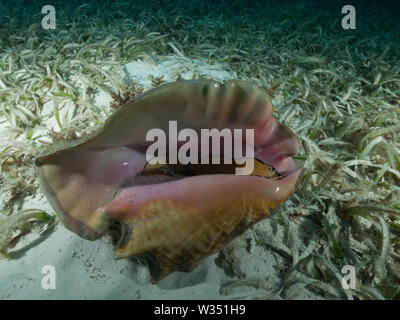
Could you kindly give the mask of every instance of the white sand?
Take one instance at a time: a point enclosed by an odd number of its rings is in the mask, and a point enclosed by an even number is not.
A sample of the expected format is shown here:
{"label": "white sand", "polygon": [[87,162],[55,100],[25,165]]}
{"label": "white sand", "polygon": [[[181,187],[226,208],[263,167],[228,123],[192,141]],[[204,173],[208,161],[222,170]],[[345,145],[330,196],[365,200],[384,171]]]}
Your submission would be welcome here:
{"label": "white sand", "polygon": [[[88,241],[80,238],[60,224],[38,244],[16,259],[0,261],[0,299],[221,299],[244,298],[279,298],[281,283],[279,276],[279,267],[284,261],[280,255],[255,244],[254,231],[278,247],[283,232],[271,220],[264,220],[255,226],[253,231],[247,231],[223,249],[223,259],[217,264],[216,259],[220,254],[215,254],[203,260],[195,270],[189,273],[175,272],[156,285],[150,283],[147,267],[140,264],[137,259],[129,259],[115,260],[109,238],[105,237],[96,241]],[[172,60],[166,60],[155,65],[142,62],[133,62],[126,65],[123,71],[127,77],[149,89],[151,85],[148,74],[158,77],[164,75],[163,80],[170,81],[175,79],[178,72],[186,79],[191,79],[194,71],[216,80],[236,78],[234,74],[217,67],[207,65],[201,62],[176,57]],[[39,208],[49,212],[54,212],[40,190],[35,196],[25,199],[24,208]],[[44,290],[41,285],[44,275],[41,268],[46,265],[53,265],[56,271],[56,289]],[[317,298],[302,286],[297,286],[286,294],[291,298]],[[109,93],[101,92],[96,95],[96,105],[108,106],[110,99]],[[54,117],[49,117],[49,127],[57,129]],[[47,109],[50,115],[53,106],[48,105]]]}

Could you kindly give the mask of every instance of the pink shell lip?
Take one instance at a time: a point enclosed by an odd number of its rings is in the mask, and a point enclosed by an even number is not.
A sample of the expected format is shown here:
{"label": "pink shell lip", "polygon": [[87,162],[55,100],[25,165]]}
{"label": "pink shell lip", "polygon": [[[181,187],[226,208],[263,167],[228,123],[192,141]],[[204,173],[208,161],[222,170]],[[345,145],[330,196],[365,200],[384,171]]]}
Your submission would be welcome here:
{"label": "pink shell lip", "polygon": [[[299,152],[299,144],[296,136],[285,126],[275,121],[272,115],[273,111],[272,104],[268,101],[257,101],[255,111],[253,104],[262,94],[258,93],[251,96],[237,114],[237,117],[254,123],[255,133],[255,157],[286,174],[284,179],[277,181],[253,176],[217,175],[195,176],[170,182],[125,188],[118,190],[122,180],[117,177],[141,173],[146,162],[140,155],[144,149],[143,139],[137,139],[130,143],[123,135],[121,144],[116,143],[119,135],[107,136],[111,129],[117,128],[118,116],[114,115],[105,125],[104,130],[82,143],[37,159],[36,161],[45,191],[52,205],[60,212],[66,226],[84,238],[95,239],[102,235],[107,228],[109,219],[118,218],[116,209],[126,202],[131,203],[133,193],[136,197],[135,204],[137,206],[151,198],[165,197],[184,202],[192,202],[199,206],[207,202],[217,201],[219,197],[251,190],[278,203],[286,199],[293,191],[301,170],[291,157]],[[78,217],[73,215],[60,199],[60,193],[53,190],[51,176],[43,167],[54,162],[62,169],[64,164],[68,166],[68,158],[77,162],[76,167],[68,167],[68,172],[82,176],[89,181],[84,185],[92,181],[93,194],[105,194],[108,201],[98,200],[99,205],[97,210],[84,212]],[[233,81],[227,84],[227,102],[219,109],[211,109],[210,113],[222,123],[225,115],[232,116],[228,106],[234,98],[234,87],[243,87],[246,91],[248,85],[240,81]],[[133,107],[140,104],[154,93],[154,100],[158,99],[176,84],[168,84],[150,91],[121,108],[121,117],[132,114]],[[181,85],[188,87],[187,92],[194,92],[181,99],[194,99],[198,84],[205,84],[210,87],[215,82],[185,81]],[[82,218],[85,214],[93,216],[93,224]],[[76,192],[76,196],[87,196],[90,201],[94,195]],[[132,207],[131,215],[135,213],[138,207]],[[85,165],[85,157],[91,161]],[[215,99],[210,92],[210,100]],[[160,109],[153,109],[159,112],[165,112]],[[195,113],[194,109],[189,108],[190,112]],[[133,126],[122,121],[124,125]],[[144,126],[139,122],[139,127]],[[196,123],[192,121],[190,126]]]}
{"label": "pink shell lip", "polygon": [[[262,198],[268,198],[272,204],[277,204],[284,200],[287,194],[294,191],[296,181],[303,170],[299,168],[280,180],[273,180],[255,176],[237,176],[233,174],[225,175],[218,175],[196,176],[164,183],[162,184],[152,184],[144,186],[134,186],[125,188],[110,202],[102,209],[104,214],[112,219],[132,217],[140,213],[141,205],[153,199],[165,199],[178,203],[191,205],[199,209],[227,199],[237,197],[241,194],[248,192],[250,187],[252,195]],[[212,189],[210,189],[210,181],[212,181]]]}

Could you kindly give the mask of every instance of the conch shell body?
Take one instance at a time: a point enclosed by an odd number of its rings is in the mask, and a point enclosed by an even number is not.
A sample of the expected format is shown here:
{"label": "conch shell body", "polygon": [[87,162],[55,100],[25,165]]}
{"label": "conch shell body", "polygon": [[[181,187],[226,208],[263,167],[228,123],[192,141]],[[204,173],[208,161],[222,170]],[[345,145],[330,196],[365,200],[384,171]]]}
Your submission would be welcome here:
{"label": "conch shell body", "polygon": [[[101,236],[115,223],[121,224],[123,231],[116,252],[116,257],[144,256],[149,263],[152,280],[156,282],[175,270],[190,270],[200,259],[217,251],[228,241],[259,220],[269,216],[273,208],[292,194],[301,171],[291,157],[299,151],[299,145],[296,137],[288,128],[274,120],[272,103],[267,93],[259,88],[242,81],[229,81],[226,86],[210,80],[180,81],[160,86],[125,104],[107,121],[101,130],[84,141],[36,159],[43,187],[49,200],[58,212],[66,227],[86,239],[94,240]],[[146,134],[151,128],[158,128],[167,132],[170,120],[177,121],[179,129],[192,128],[197,132],[204,128],[254,129],[255,166],[252,175],[235,175],[235,165],[151,165],[145,160]]]}

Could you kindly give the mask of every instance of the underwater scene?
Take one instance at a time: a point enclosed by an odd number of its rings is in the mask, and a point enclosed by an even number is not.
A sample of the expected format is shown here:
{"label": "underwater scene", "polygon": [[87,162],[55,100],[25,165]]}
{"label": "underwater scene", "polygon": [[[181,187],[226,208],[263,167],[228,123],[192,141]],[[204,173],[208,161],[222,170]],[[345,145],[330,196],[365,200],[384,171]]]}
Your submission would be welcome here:
{"label": "underwater scene", "polygon": [[247,1],[241,0],[207,1],[183,0],[135,1],[78,0],[6,1],[0,2],[0,299],[159,300],[400,300],[400,4],[395,1]]}

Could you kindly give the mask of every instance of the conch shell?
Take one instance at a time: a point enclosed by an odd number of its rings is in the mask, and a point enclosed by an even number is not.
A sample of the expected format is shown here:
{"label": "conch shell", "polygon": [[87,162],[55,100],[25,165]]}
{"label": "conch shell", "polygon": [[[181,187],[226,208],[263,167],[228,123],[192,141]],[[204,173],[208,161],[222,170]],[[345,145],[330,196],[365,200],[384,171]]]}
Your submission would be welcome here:
{"label": "conch shell", "polygon": [[[118,223],[122,232],[115,254],[117,258],[136,256],[145,257],[149,264],[152,281],[156,282],[175,270],[191,270],[201,258],[216,252],[228,241],[261,219],[270,216],[273,208],[292,194],[301,171],[292,158],[299,150],[299,144],[295,135],[285,126],[275,121],[270,96],[262,89],[243,81],[230,81],[225,85],[209,80],[171,82],[151,90],[123,105],[105,124],[101,130],[83,141],[36,159],[42,184],[48,199],[59,214],[66,227],[82,237],[91,240],[97,239]],[[151,165],[145,160],[146,132],[153,128],[159,128],[167,131],[169,120],[177,121],[179,127],[190,128],[198,131],[202,128],[254,129],[255,164],[252,175],[235,175],[233,169],[236,165],[181,165]]]}

